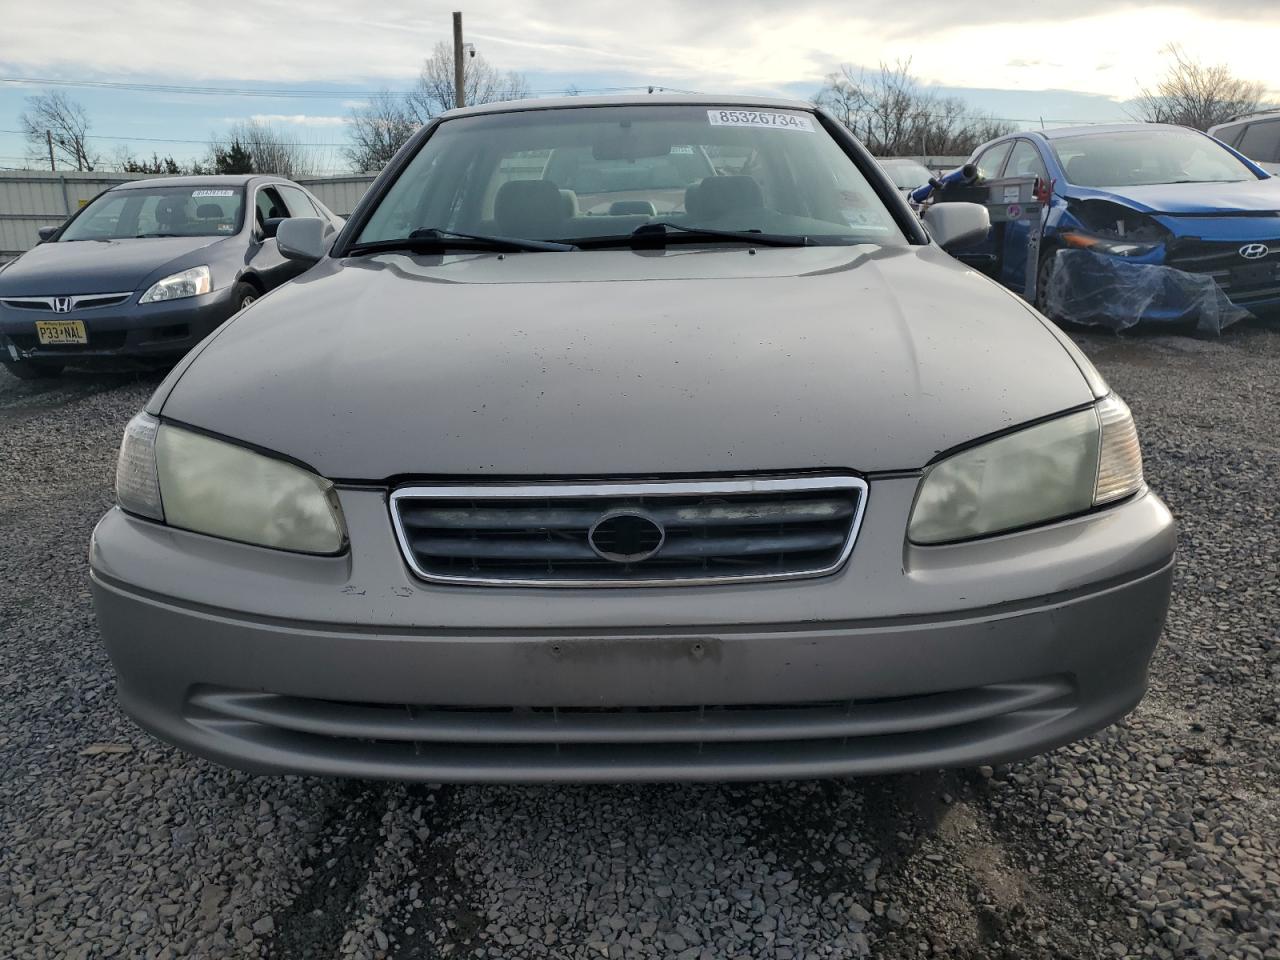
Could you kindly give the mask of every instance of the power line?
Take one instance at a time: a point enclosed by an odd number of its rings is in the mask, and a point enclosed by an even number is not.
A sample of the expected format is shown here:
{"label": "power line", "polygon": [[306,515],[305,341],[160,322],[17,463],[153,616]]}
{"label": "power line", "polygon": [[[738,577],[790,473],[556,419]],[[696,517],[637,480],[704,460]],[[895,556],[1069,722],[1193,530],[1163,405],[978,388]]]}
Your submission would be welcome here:
{"label": "power line", "polygon": [[[210,138],[196,139],[139,137],[116,135],[85,134],[85,138],[91,140],[104,140],[155,143],[162,144],[188,144],[207,145],[211,142]],[[282,142],[281,145],[295,147],[347,147],[349,143],[325,142]],[[26,135],[25,131],[0,129],[0,134]]]}
{"label": "power line", "polygon": [[[184,94],[206,96],[279,98],[284,99],[369,99],[385,95],[403,98],[414,96],[414,91],[342,90],[306,90],[282,88],[200,86],[138,82],[94,80],[73,80],[33,77],[0,77],[0,83],[117,90],[148,93]],[[692,91],[650,84],[638,84],[629,86],[578,88],[579,93],[617,93],[635,90],[658,90],[684,94],[696,94]],[[564,89],[530,90],[532,96],[545,96],[560,95]]]}

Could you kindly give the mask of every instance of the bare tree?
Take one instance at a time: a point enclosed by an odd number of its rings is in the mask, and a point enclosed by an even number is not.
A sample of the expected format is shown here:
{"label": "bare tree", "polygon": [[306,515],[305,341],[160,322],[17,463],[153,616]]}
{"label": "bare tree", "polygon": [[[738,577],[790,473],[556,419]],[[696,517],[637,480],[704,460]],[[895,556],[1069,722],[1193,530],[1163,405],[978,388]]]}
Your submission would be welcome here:
{"label": "bare tree", "polygon": [[[312,174],[315,166],[308,155],[305,145],[288,140],[283,133],[271,125],[257,120],[246,120],[234,123],[224,135],[212,137],[210,141],[210,166],[221,172],[249,172],[274,174],[293,179]],[[251,169],[243,170],[243,157],[246,153]],[[235,157],[234,163],[226,158]],[[229,163],[237,169],[230,170]]]}
{"label": "bare tree", "polygon": [[1226,64],[1206,65],[1191,57],[1177,44],[1171,44],[1165,49],[1173,61],[1154,89],[1143,87],[1135,105],[1135,116],[1145,121],[1179,124],[1206,131],[1212,126],[1237,116],[1256,112],[1262,103],[1265,91],[1264,83],[1237,78]]}
{"label": "bare tree", "polygon": [[942,97],[923,87],[912,74],[909,60],[890,65],[882,63],[877,71],[855,70],[846,64],[839,73],[830,75],[814,101],[832,113],[876,155],[966,155],[983,142],[1013,130],[1013,125],[984,114],[974,113],[964,100],[954,97]]}
{"label": "bare tree", "polygon": [[48,154],[48,149],[51,141],[55,160],[78,170],[93,170],[98,158],[90,152],[87,141],[91,122],[82,105],[61,92],[47,92],[26,98],[27,108],[20,116],[22,130],[32,157],[44,159]]}
{"label": "bare tree", "polygon": [[[423,63],[418,82],[406,100],[422,122],[455,106],[453,49],[450,44],[439,42]],[[464,59],[464,87],[466,103],[472,105],[529,97],[528,83],[523,76],[515,72],[502,73],[488,63],[482,55],[477,53]]]}
{"label": "bare tree", "polygon": [[379,170],[384,167],[418,127],[419,121],[402,96],[384,90],[371,97],[367,105],[354,109],[350,115],[347,130],[350,142],[344,149],[344,153],[352,168],[358,172]]}
{"label": "bare tree", "polygon": [[[453,108],[455,104],[453,48],[441,41],[424,61],[416,84],[408,94],[398,95],[383,91],[373,96],[367,105],[354,109],[350,116],[348,128],[351,144],[345,150],[347,158],[355,170],[376,170],[385,165],[416,129],[440,113]],[[515,72],[499,72],[478,53],[464,60],[464,83],[466,103],[470,105],[529,97],[528,83],[523,76]]]}

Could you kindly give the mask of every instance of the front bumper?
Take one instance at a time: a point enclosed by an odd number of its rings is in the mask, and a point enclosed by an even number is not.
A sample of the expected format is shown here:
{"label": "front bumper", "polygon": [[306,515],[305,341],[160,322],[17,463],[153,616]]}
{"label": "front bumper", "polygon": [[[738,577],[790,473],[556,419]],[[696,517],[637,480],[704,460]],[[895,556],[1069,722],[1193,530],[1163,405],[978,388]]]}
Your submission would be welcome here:
{"label": "front bumper", "polygon": [[[177,357],[187,352],[236,312],[236,305],[231,286],[204,295],[167,302],[138,304],[136,295],[119,306],[83,309],[61,314],[0,306],[0,362],[27,360],[66,363],[113,357]],[[40,345],[35,326],[38,320],[78,320],[84,323],[89,343],[84,345]]]}
{"label": "front bumper", "polygon": [[1139,700],[1166,610],[1172,576],[1173,524],[1165,506],[1152,494],[1088,517],[978,543],[904,551],[901,536],[916,479],[876,481],[854,557],[841,573],[809,581],[697,588],[519,589],[430,585],[413,579],[395,550],[383,492],[342,490],[353,552],[337,559],[292,556],[174,531],[111,511],[96,529],[91,553],[94,597],[104,640],[117,670],[120,701],[142,726],[171,742],[222,763],[255,771],[443,781],[602,781],[841,776],[1011,760],[1077,739],[1124,716]]}

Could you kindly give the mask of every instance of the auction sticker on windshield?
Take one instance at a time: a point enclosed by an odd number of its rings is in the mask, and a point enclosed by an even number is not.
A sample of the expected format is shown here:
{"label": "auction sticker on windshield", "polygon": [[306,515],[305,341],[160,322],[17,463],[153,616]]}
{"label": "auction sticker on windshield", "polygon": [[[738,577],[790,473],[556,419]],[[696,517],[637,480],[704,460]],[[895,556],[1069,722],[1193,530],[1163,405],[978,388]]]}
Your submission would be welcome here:
{"label": "auction sticker on windshield", "polygon": [[718,109],[708,111],[710,125],[725,126],[766,127],[809,132],[815,132],[809,116],[793,114],[762,111]]}

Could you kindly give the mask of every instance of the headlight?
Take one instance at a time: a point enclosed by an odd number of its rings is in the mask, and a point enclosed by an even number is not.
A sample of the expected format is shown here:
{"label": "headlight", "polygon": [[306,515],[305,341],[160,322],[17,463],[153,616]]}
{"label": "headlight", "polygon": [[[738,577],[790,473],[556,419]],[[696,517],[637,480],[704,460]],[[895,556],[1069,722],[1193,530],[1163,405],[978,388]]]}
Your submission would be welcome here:
{"label": "headlight", "polygon": [[296,465],[196,433],[165,424],[144,413],[135,417],[126,428],[117,471],[117,497],[124,510],[183,529],[266,547],[312,554],[332,554],[341,550],[347,538],[337,498],[330,482]]}
{"label": "headlight", "polygon": [[1145,256],[1158,248],[1161,244],[1148,242],[1136,242],[1100,237],[1077,232],[1067,232],[1062,235],[1063,242],[1069,247],[1092,250],[1092,252],[1125,258]]}
{"label": "headlight", "polygon": [[923,479],[909,525],[908,538],[916,544],[938,544],[976,538],[1040,524],[1078,514],[1137,492],[1143,485],[1141,454],[1132,417],[1125,403],[1112,393],[1089,409],[1060,417],[963,451],[930,467]]}
{"label": "headlight", "polygon": [[180,299],[209,293],[211,289],[211,276],[208,266],[200,265],[166,277],[152,285],[140,298],[139,303],[147,303]]}

